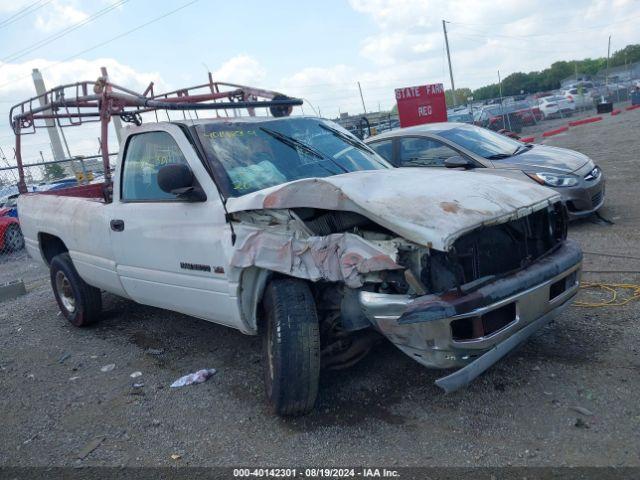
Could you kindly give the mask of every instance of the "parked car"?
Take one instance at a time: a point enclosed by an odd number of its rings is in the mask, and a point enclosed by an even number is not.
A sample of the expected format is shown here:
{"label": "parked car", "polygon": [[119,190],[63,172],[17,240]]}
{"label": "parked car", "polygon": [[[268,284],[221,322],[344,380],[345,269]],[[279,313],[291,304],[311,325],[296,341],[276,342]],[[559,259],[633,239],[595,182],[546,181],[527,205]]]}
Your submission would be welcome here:
{"label": "parked car", "polygon": [[113,200],[107,204],[99,188],[95,198],[74,197],[72,190],[21,195],[18,202],[29,255],[48,265],[55,298],[64,317],[78,327],[89,325],[100,317],[102,290],[145,304],[181,312],[238,329],[245,334],[264,336],[265,387],[272,408],[281,415],[303,414],[314,407],[320,368],[343,368],[363,357],[381,334],[416,361],[431,368],[462,368],[435,382],[448,392],[466,385],[568,306],[578,289],[582,254],[577,244],[566,239],[566,215],[558,193],[538,185],[486,175],[481,177],[453,170],[396,169],[345,130],[330,121],[307,117],[234,117],[205,120],[164,122],[128,127],[124,136],[113,183]]}
{"label": "parked car", "polygon": [[18,217],[17,205],[17,201],[19,194],[15,194],[7,197],[0,205],[0,217],[4,216],[8,216],[16,218]]}
{"label": "parked car", "polygon": [[0,216],[0,254],[17,251],[24,247],[24,239],[20,227],[20,223],[18,219],[10,216]]}
{"label": "parked car", "polygon": [[474,113],[474,124],[495,131],[503,130],[505,129],[519,134],[522,131],[523,121],[519,114],[509,109],[507,106],[499,105],[489,105]]}
{"label": "parked car", "polygon": [[490,169],[495,174],[513,176],[514,171],[524,173],[521,177],[527,181],[547,186],[557,191],[566,205],[572,219],[592,214],[603,206],[605,199],[605,178],[600,168],[586,155],[567,149],[542,145],[525,144],[483,128],[465,124],[445,123],[435,123],[397,130],[368,140],[367,144],[396,167],[460,167],[470,170]]}
{"label": "parked car", "polygon": [[563,95],[569,102],[573,102],[577,110],[584,110],[594,108],[594,99],[592,95],[592,91],[580,88],[570,88],[570,89],[563,91]]}
{"label": "parked car", "polygon": [[575,104],[563,96],[557,95],[545,97],[538,99],[538,107],[542,113],[543,119],[548,118],[555,118],[559,117],[570,116],[575,112],[576,108]]}
{"label": "parked car", "polygon": [[473,116],[469,110],[463,110],[459,111],[453,111],[447,113],[447,120],[450,122],[473,123]]}

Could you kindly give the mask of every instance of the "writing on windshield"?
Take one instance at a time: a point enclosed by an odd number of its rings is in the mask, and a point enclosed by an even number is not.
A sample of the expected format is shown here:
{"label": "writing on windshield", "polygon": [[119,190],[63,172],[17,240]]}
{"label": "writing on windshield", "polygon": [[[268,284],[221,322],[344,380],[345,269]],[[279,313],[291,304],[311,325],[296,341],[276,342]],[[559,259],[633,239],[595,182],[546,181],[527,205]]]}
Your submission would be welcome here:
{"label": "writing on windshield", "polygon": [[227,179],[228,196],[237,196],[295,180],[318,177],[324,177],[363,170],[390,168],[388,164],[361,142],[338,126],[319,119],[294,117],[284,119],[244,122],[215,122],[197,125],[196,129],[209,160],[221,166]]}

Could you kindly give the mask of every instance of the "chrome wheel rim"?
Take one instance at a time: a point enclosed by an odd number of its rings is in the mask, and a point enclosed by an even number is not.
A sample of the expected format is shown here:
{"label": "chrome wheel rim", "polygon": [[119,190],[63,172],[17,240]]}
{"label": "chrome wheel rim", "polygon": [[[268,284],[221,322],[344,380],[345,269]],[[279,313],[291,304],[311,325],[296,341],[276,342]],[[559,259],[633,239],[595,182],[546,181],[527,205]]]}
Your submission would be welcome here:
{"label": "chrome wheel rim", "polygon": [[61,271],[56,272],[55,282],[56,290],[61,301],[64,307],[69,313],[73,313],[76,308],[76,302],[71,285],[66,275]]}

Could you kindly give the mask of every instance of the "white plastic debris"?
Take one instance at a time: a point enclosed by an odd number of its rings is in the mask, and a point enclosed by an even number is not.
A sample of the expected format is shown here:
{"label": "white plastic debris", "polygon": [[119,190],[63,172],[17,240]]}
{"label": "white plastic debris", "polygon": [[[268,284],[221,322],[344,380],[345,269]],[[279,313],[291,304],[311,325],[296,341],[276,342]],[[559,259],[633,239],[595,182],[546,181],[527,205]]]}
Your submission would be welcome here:
{"label": "white plastic debris", "polygon": [[203,383],[216,373],[216,369],[203,369],[193,373],[189,374],[182,377],[177,380],[170,385],[170,387],[174,388]]}
{"label": "white plastic debris", "polygon": [[132,378],[136,378],[142,376],[142,372],[138,371],[136,371],[130,374],[131,379]]}
{"label": "white plastic debris", "polygon": [[100,368],[101,372],[109,372],[115,369],[115,364],[109,364],[102,367]]}

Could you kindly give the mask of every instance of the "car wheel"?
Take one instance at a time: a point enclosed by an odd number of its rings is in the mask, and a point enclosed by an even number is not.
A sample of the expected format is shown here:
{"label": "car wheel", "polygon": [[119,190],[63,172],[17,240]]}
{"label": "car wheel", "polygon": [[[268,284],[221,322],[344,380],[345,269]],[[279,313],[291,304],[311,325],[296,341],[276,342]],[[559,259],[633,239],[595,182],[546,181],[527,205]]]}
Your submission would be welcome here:
{"label": "car wheel", "polygon": [[5,233],[4,244],[9,251],[17,251],[23,248],[25,244],[23,235],[20,228],[17,224],[10,224]]}
{"label": "car wheel", "polygon": [[50,275],[53,291],[60,310],[67,320],[75,326],[82,327],[92,324],[99,320],[102,308],[102,300],[100,290],[87,284],[78,274],[68,253],[64,253],[56,256],[52,259],[50,267]]}
{"label": "car wheel", "polygon": [[264,354],[264,375],[267,398],[274,412],[282,416],[304,415],[313,409],[318,392],[320,365],[320,339],[318,319],[315,302],[308,283],[301,280],[285,278],[272,280],[266,288],[263,301],[265,320],[263,336]]}

